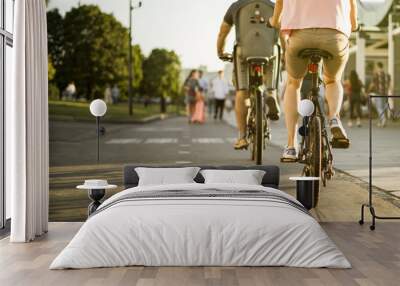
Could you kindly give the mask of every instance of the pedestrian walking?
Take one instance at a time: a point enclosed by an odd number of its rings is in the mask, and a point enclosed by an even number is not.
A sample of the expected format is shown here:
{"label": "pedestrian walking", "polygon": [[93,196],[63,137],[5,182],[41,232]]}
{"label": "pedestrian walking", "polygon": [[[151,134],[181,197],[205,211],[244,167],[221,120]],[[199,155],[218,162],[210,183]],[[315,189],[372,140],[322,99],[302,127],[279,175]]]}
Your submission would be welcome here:
{"label": "pedestrian walking", "polygon": [[345,85],[347,90],[350,107],[350,116],[348,124],[349,128],[353,126],[353,120],[356,120],[356,126],[361,127],[362,110],[361,106],[363,101],[363,84],[360,79],[356,71],[352,70],[350,74],[350,77],[348,81]]}
{"label": "pedestrian walking", "polygon": [[199,92],[196,96],[196,101],[194,111],[191,119],[192,123],[196,123],[201,124],[205,123],[205,100],[204,96],[202,92]]}
{"label": "pedestrian walking", "polygon": [[215,109],[214,118],[215,120],[219,118],[221,120],[223,119],[223,115],[225,106],[225,101],[227,96],[229,92],[229,86],[225,79],[224,78],[224,73],[223,71],[219,71],[217,77],[213,80],[212,85],[213,92],[215,100]]}
{"label": "pedestrian walking", "polygon": [[115,83],[111,91],[112,98],[113,104],[117,104],[119,100],[120,95],[120,91],[117,85]]}
{"label": "pedestrian walking", "polygon": [[387,117],[386,113],[389,108],[389,102],[387,96],[392,93],[391,86],[391,79],[390,75],[385,72],[383,64],[379,61],[375,66],[375,70],[373,80],[369,89],[369,92],[383,97],[375,98],[374,103],[375,101],[375,106],[377,110],[379,119],[378,127],[385,127],[386,125]]}
{"label": "pedestrian walking", "polygon": [[65,96],[64,98],[66,98],[68,100],[75,100],[76,98],[76,91],[77,93],[76,87],[74,82],[73,81],[69,83],[64,92]]}
{"label": "pedestrian walking", "polygon": [[202,94],[204,98],[205,106],[207,106],[208,113],[209,115],[212,113],[211,109],[213,105],[212,102],[212,100],[210,100],[212,96],[212,92],[210,90],[209,81],[204,77],[204,73],[201,69],[199,72],[199,84],[201,91]]}
{"label": "pedestrian walking", "polygon": [[196,103],[197,98],[200,93],[199,76],[199,74],[197,70],[192,70],[189,75],[184,84],[185,99],[187,112],[188,120],[189,123],[192,123],[192,117],[195,111]]}

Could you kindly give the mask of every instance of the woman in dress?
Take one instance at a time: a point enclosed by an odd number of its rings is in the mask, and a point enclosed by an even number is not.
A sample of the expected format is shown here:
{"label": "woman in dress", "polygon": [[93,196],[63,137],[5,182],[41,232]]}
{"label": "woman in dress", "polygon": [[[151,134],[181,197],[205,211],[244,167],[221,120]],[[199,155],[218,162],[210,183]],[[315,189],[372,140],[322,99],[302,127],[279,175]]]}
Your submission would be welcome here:
{"label": "woman in dress", "polygon": [[196,95],[196,101],[194,111],[194,113],[192,117],[192,123],[196,123],[201,124],[205,123],[205,98],[204,93],[202,88],[201,87],[199,91]]}

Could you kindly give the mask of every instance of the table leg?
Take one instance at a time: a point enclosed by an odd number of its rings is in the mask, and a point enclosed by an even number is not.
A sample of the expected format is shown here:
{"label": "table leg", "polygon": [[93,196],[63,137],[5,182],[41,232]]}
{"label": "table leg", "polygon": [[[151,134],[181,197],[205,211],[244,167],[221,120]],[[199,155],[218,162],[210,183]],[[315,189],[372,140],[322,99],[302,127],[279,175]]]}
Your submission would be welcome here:
{"label": "table leg", "polygon": [[88,207],[88,216],[89,216],[97,210],[97,209],[101,204],[101,202],[100,202],[104,197],[106,192],[105,189],[98,189],[96,190],[89,190],[88,193],[89,197],[92,201],[90,205]]}

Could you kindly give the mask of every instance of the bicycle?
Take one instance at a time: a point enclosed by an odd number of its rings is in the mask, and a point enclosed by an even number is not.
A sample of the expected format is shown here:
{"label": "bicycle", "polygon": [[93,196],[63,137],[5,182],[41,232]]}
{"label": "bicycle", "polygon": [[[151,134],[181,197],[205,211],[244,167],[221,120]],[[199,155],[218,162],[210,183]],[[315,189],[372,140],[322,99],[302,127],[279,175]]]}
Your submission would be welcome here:
{"label": "bicycle", "polygon": [[[267,116],[264,80],[265,68],[276,60],[278,64],[275,66],[276,78],[275,87],[269,87],[270,90],[275,90],[279,80],[278,75],[279,66],[280,58],[279,60],[280,50],[278,45],[277,48],[278,52],[274,55],[270,57],[248,57],[246,60],[249,67],[249,97],[247,121],[247,131],[246,138],[250,144],[249,143],[251,154],[251,160],[255,161],[257,165],[262,165],[263,156],[263,152],[266,148],[266,142],[271,139],[271,131],[269,121]],[[234,58],[232,54],[226,54],[220,57],[221,61],[234,62]]]}
{"label": "bicycle", "polygon": [[298,162],[305,165],[303,171],[303,176],[317,177],[321,179],[314,182],[314,201],[313,206],[316,207],[319,201],[320,185],[321,180],[325,188],[327,184],[327,181],[332,179],[335,174],[333,166],[333,157],[332,148],[341,148],[345,149],[349,147],[350,143],[348,139],[333,140],[329,140],[326,124],[325,115],[321,107],[320,98],[320,82],[319,78],[321,67],[321,63],[323,59],[329,60],[333,57],[329,52],[318,49],[307,49],[300,51],[298,57],[309,60],[308,71],[312,76],[312,86],[311,90],[308,94],[307,99],[303,100],[301,104],[309,106],[307,114],[301,114],[303,117],[303,126],[299,128],[299,132],[302,137],[298,158]]}

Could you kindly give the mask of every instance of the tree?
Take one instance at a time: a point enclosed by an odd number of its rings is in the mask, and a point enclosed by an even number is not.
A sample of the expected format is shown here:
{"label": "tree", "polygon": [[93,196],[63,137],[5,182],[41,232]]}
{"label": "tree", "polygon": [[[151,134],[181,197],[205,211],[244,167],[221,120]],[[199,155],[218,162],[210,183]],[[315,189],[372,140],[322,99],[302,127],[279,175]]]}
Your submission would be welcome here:
{"label": "tree", "polygon": [[176,98],[180,93],[180,78],[181,66],[180,59],[174,51],[170,51],[163,49],[154,49],[149,56],[143,63],[143,89],[149,97],[159,97],[161,104],[161,112],[166,113],[166,101],[167,97]]}
{"label": "tree", "polygon": [[[47,16],[48,40],[48,48],[49,60],[52,64],[52,66],[55,70],[54,73],[61,68],[63,61],[64,51],[63,42],[64,44],[63,35],[63,19],[58,9],[54,9],[47,12]],[[58,76],[57,74],[49,80],[58,85],[63,82]],[[59,87],[62,88],[62,86]]]}
{"label": "tree", "polygon": [[[118,84],[123,88],[127,86],[128,70],[128,62],[127,64],[129,42],[128,31],[113,15],[104,13],[95,5],[84,5],[71,9],[66,15],[63,22],[61,67],[57,67],[57,83],[60,88],[64,88],[70,81],[74,81],[77,87],[78,93],[85,96],[89,100],[96,98],[102,97],[106,85]],[[136,85],[141,78],[140,71],[141,62],[135,62],[134,69]],[[138,46],[133,49],[139,52]],[[138,59],[142,56],[134,57]]]}

